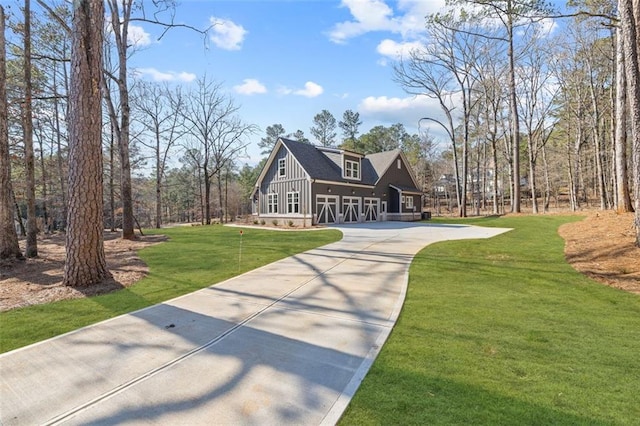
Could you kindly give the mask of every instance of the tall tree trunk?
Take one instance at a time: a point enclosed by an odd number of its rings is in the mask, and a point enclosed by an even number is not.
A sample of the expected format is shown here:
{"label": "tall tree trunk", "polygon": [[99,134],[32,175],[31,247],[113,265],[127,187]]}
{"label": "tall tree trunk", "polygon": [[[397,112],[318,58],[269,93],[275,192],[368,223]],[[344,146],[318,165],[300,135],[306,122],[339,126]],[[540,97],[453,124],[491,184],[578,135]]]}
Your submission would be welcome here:
{"label": "tall tree trunk", "polygon": [[62,132],[60,124],[59,112],[59,102],[57,88],[57,73],[53,72],[54,101],[54,119],[56,131],[55,138],[56,136],[56,150],[57,148],[56,156],[59,179],[60,191],[62,207],[62,216],[63,218],[61,226],[63,230],[66,229],[66,223],[65,225],[67,210],[65,180],[65,176],[63,164],[62,147]]}
{"label": "tall tree trunk", "polygon": [[24,64],[25,96],[23,110],[23,128],[25,152],[26,182],[27,218],[27,232],[25,256],[29,258],[38,257],[37,238],[37,230],[35,199],[35,161],[33,145],[32,97],[31,68],[30,0],[25,0],[24,21]]}
{"label": "tall tree trunk", "polygon": [[616,154],[615,158],[616,174],[616,209],[620,212],[629,212],[633,210],[631,203],[631,195],[629,191],[629,181],[627,167],[627,78],[625,74],[624,40],[619,27],[616,31],[617,35],[616,40],[616,93],[615,116],[615,141],[614,145]]}
{"label": "tall tree trunk", "polygon": [[204,210],[205,208],[204,222],[207,226],[211,224],[211,210],[210,206],[211,178],[207,167],[205,167],[203,171],[204,179]]}
{"label": "tall tree trunk", "polygon": [[534,138],[533,134],[529,134],[528,148],[529,170],[529,187],[531,192],[532,208],[532,214],[539,214],[537,195],[536,180],[536,163],[534,143],[533,138]]}
{"label": "tall tree trunk", "polygon": [[630,113],[628,117],[630,121],[633,141],[632,150],[632,156],[634,187],[634,206],[635,214],[636,246],[640,247],[640,63],[639,59],[640,29],[640,1],[619,0],[618,5],[625,60],[626,79]]}
{"label": "tall tree trunk", "polygon": [[594,153],[596,166],[595,171],[595,185],[599,198],[601,210],[605,210],[607,206],[606,199],[606,191],[603,162],[602,135],[600,126],[601,118],[600,107],[598,101],[598,95],[596,92],[596,84],[593,80],[594,76],[590,60],[588,63],[589,73],[589,91],[592,104],[593,114],[593,131]]}
{"label": "tall tree trunk", "polygon": [[11,165],[9,151],[8,124],[8,115],[6,85],[6,58],[5,25],[5,16],[4,7],[0,4],[0,259],[22,258],[22,254],[19,247],[17,234],[14,222],[14,218],[12,198]]}
{"label": "tall tree trunk", "polygon": [[216,180],[218,192],[218,202],[219,204],[218,213],[221,225],[223,222],[224,224],[224,194],[222,186],[222,170],[219,170],[216,176]]}
{"label": "tall tree trunk", "polygon": [[111,130],[109,136],[109,180],[108,184],[109,194],[109,207],[110,229],[111,232],[115,232],[116,228],[116,217],[115,213],[116,209],[115,196],[115,183],[114,179],[115,157],[115,153],[114,122],[110,119],[110,128]]}
{"label": "tall tree trunk", "polygon": [[507,26],[508,42],[509,74],[509,98],[510,110],[511,130],[513,141],[512,150],[512,162],[513,170],[512,175],[513,183],[512,212],[518,213],[521,211],[520,204],[521,199],[520,180],[520,162],[519,158],[520,152],[519,116],[517,104],[517,93],[515,77],[514,38],[513,7],[510,0],[508,6]]}
{"label": "tall tree trunk", "polygon": [[103,44],[104,12],[104,4],[102,0],[74,0],[71,65],[69,155],[69,203],[66,239],[66,259],[63,280],[64,285],[82,287],[98,283],[110,275],[106,266],[103,238],[103,202],[102,183],[103,171],[101,141],[102,129],[101,93],[103,74],[102,48]]}
{"label": "tall tree trunk", "polygon": [[541,147],[543,166],[543,172],[545,183],[545,193],[543,205],[543,212],[548,212],[549,208],[551,192],[550,178],[549,173],[549,168],[546,153],[546,144]]}
{"label": "tall tree trunk", "polygon": [[495,215],[499,214],[498,198],[498,168],[497,149],[495,137],[495,133],[491,140],[492,148],[493,176],[493,214]]}
{"label": "tall tree trunk", "polygon": [[48,196],[47,187],[47,176],[44,157],[44,147],[43,143],[44,135],[42,135],[42,131],[41,126],[38,126],[38,142],[40,150],[40,164],[41,174],[42,196],[42,207],[44,227],[44,232],[47,233],[49,232],[48,224],[49,226],[49,219],[47,207],[47,194]]}
{"label": "tall tree trunk", "polygon": [[130,137],[130,108],[127,77],[128,28],[133,4],[133,0],[122,0],[122,11],[118,5],[118,0],[108,0],[111,16],[111,20],[118,57],[118,74],[117,83],[119,96],[120,118],[117,137],[120,159],[121,187],[122,215],[122,239],[135,239],[134,226],[130,155],[129,149]]}
{"label": "tall tree trunk", "polygon": [[155,152],[156,158],[156,178],[155,187],[156,197],[156,216],[155,227],[160,230],[162,223],[162,187],[161,189],[162,181],[163,169],[161,161],[161,154],[160,156],[161,144],[160,131],[158,125],[156,124],[155,132],[156,142],[156,148]]}

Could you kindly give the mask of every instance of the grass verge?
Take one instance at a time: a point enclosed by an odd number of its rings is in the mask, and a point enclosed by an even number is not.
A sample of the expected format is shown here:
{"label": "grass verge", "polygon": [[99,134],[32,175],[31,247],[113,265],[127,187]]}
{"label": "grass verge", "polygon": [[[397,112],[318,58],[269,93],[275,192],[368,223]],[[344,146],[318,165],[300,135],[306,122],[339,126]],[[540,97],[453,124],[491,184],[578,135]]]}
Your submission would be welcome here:
{"label": "grass verge", "polygon": [[563,258],[563,241],[556,232],[560,225],[578,217],[537,217],[485,218],[465,221],[477,225],[515,228],[510,232],[488,240],[443,242],[424,248],[412,262],[407,297],[399,319],[391,335],[341,420],[342,425],[423,424],[529,424],[612,425],[637,424],[640,414],[637,398],[640,387],[640,300],[638,296],[598,284],[576,272]]}
{"label": "grass verge", "polygon": [[[150,270],[149,275],[131,287],[107,294],[88,298],[68,300],[42,305],[36,305],[0,313],[0,353],[18,348],[122,314],[130,312],[183,295],[286,257],[339,240],[342,234],[337,230],[288,232],[279,232],[246,228],[241,237],[239,228],[217,226],[170,228],[145,232],[168,235],[169,241],[141,250],[139,255],[147,264]],[[240,256],[241,238],[242,251]]]}

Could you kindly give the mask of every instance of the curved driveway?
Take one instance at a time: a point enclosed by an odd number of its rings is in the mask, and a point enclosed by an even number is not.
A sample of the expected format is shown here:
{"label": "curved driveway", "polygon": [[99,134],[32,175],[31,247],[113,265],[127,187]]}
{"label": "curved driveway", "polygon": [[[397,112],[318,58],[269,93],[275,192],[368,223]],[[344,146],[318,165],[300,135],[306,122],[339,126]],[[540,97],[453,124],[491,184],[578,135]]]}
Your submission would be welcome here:
{"label": "curved driveway", "polygon": [[507,230],[466,226],[387,222],[336,227],[345,235],[341,241],[288,258],[177,299],[96,324],[50,340],[0,355],[0,425],[64,424],[203,424],[333,424],[338,420],[395,323],[405,296],[409,266],[414,255],[427,244],[443,240],[492,237]]}

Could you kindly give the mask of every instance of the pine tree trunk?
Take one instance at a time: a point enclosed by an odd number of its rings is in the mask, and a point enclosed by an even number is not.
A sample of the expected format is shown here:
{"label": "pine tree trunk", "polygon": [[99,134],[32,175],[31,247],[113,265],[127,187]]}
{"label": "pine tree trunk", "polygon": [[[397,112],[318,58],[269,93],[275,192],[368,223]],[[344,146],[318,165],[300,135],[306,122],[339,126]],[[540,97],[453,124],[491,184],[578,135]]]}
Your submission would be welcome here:
{"label": "pine tree trunk", "polygon": [[628,96],[630,113],[628,117],[631,125],[633,145],[632,150],[632,157],[634,188],[634,199],[636,238],[636,246],[640,247],[640,67],[639,56],[640,32],[638,27],[640,24],[637,20],[640,15],[640,2],[629,0],[619,0],[618,6],[623,44]]}
{"label": "pine tree trunk", "polygon": [[98,283],[110,275],[106,266],[103,238],[103,212],[102,176],[103,170],[101,145],[102,129],[101,92],[103,73],[102,48],[103,38],[104,4],[102,0],[76,0],[74,4],[73,19],[71,66],[69,154],[69,202],[66,241],[66,259],[63,280],[64,286],[83,287]]}
{"label": "pine tree trunk", "polygon": [[618,212],[628,212],[632,211],[632,206],[628,180],[627,157],[627,110],[626,83],[624,50],[623,46],[624,42],[620,29],[618,27],[617,31],[616,54],[616,94],[615,117],[615,159],[616,181],[616,207]]}
{"label": "pine tree trunk", "polygon": [[25,0],[24,21],[24,68],[25,90],[25,97],[23,109],[23,133],[25,152],[26,194],[27,204],[27,232],[25,256],[29,258],[38,257],[37,240],[38,228],[37,230],[35,199],[35,159],[33,145],[32,93],[31,74],[31,46],[30,23],[30,0]]}
{"label": "pine tree trunk", "polygon": [[9,153],[8,122],[8,115],[6,85],[5,13],[2,5],[0,5],[0,259],[22,258],[22,254],[19,247],[17,233],[14,224],[14,219],[12,198],[11,165]]}

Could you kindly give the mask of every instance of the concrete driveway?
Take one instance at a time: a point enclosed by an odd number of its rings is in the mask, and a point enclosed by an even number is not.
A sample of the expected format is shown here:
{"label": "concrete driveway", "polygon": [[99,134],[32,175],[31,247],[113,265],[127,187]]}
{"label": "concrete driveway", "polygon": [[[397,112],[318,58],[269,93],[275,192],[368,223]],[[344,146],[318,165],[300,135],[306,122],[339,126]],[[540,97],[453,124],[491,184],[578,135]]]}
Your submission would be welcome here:
{"label": "concrete driveway", "polygon": [[409,265],[414,255],[425,246],[436,241],[491,237],[508,230],[467,226],[387,222],[336,227],[345,234],[341,241],[294,256],[191,294],[1,355],[0,360],[0,425],[69,424],[98,425],[109,424],[275,424],[334,424],[339,418],[392,329],[404,301]]}

